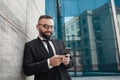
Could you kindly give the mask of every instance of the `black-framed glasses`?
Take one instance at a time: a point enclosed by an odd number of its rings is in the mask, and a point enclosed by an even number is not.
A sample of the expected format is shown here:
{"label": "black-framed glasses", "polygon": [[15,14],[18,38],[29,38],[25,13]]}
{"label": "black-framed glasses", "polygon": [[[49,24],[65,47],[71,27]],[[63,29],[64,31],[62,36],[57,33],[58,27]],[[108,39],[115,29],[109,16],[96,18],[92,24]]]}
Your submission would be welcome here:
{"label": "black-framed glasses", "polygon": [[47,29],[51,28],[51,30],[54,26],[53,25],[43,24],[39,24],[37,25],[42,25],[43,27]]}

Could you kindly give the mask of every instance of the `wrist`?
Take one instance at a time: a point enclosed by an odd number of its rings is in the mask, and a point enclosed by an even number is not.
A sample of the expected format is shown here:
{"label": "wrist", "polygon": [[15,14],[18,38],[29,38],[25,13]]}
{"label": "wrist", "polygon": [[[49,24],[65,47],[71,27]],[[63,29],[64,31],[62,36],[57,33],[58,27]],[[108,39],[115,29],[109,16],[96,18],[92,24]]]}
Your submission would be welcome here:
{"label": "wrist", "polygon": [[47,59],[47,61],[49,69],[51,69],[53,66],[50,65],[50,59]]}

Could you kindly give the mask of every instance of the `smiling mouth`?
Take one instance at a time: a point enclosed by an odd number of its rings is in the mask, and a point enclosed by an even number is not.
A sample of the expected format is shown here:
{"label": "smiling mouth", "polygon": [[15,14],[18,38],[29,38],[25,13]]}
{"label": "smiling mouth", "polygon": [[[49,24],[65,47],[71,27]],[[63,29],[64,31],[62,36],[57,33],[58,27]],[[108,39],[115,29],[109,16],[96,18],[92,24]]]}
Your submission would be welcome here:
{"label": "smiling mouth", "polygon": [[47,33],[51,34],[53,33],[46,31],[48,32],[44,32],[46,33],[49,34]]}

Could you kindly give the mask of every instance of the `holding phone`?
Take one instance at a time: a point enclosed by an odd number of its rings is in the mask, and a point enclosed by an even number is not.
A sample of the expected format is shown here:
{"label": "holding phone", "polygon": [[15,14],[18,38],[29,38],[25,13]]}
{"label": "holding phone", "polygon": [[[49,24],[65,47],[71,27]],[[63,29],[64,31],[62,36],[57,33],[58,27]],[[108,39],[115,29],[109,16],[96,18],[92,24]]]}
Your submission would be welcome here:
{"label": "holding phone", "polygon": [[62,50],[63,55],[65,55],[65,57],[69,57],[70,55],[71,48],[70,50],[70,48],[66,48]]}
{"label": "holding phone", "polygon": [[70,60],[70,53],[71,49],[70,48],[66,48],[62,50],[63,58],[63,64],[67,66],[69,64]]}

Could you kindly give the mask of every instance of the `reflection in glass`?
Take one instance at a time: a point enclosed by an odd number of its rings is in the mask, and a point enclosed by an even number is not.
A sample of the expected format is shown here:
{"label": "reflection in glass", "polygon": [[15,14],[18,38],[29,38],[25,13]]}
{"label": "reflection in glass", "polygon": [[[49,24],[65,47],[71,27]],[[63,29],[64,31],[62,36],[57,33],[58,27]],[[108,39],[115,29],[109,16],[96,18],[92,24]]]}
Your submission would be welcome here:
{"label": "reflection in glass", "polygon": [[[111,6],[110,0],[65,0],[59,0],[59,8],[60,12],[59,16],[61,17],[56,16],[57,10],[57,9],[55,6],[54,9],[52,4],[51,6],[53,7],[50,7],[50,2],[51,3],[53,4],[52,1],[48,0],[46,0],[46,3],[47,4],[49,4],[48,8],[50,8],[52,9],[46,9],[46,14],[53,15],[55,16],[53,16],[56,20],[60,21],[59,23],[61,26],[56,26],[54,35],[57,37],[60,34],[56,34],[59,28],[60,27],[62,28],[62,36],[65,36],[62,38],[65,42],[67,47],[71,47],[72,49],[71,54],[75,62],[75,63],[74,67],[69,70],[72,77],[73,76],[79,76],[84,75],[82,76],[89,75],[108,75],[112,73],[120,73],[120,54],[119,50],[120,48],[117,43],[119,39],[117,38],[116,34],[115,25],[115,21],[113,18],[113,12]],[[120,0],[113,0],[116,4],[116,10],[118,30],[120,34],[120,7],[118,3],[120,2]],[[57,0],[53,0],[55,4]],[[49,3],[47,3],[47,1],[50,1]],[[54,24],[58,24],[57,22]]]}

